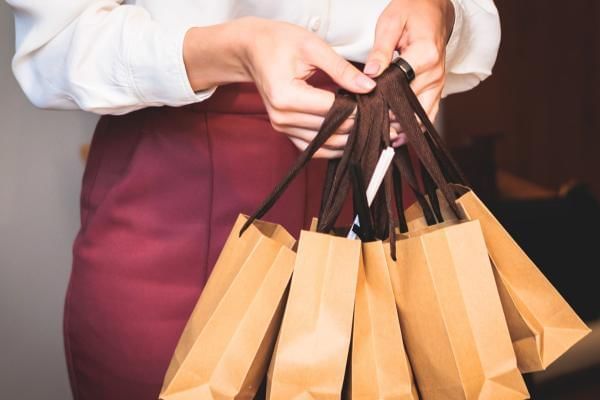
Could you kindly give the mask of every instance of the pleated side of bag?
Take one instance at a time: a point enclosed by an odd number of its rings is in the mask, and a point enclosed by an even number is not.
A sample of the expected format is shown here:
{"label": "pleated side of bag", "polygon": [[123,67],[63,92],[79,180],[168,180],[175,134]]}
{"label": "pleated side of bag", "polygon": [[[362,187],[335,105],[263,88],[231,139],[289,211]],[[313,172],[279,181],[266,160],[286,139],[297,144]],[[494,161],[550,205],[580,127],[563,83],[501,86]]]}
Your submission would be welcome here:
{"label": "pleated side of bag", "polygon": [[[456,200],[469,220],[479,220],[494,271],[496,281],[520,370],[525,373],[544,370],[591,331],[565,300],[473,191],[465,189],[465,193]],[[414,228],[422,227],[426,222],[419,215],[419,208],[414,204],[407,211],[410,226]],[[444,218],[452,219],[450,208],[442,207]]]}
{"label": "pleated side of bag", "polygon": [[292,272],[295,256],[291,248],[295,242],[294,238],[281,226],[256,220],[243,235],[239,236],[240,229],[247,220],[245,216],[240,215],[232,229],[207,283],[190,317],[178,344],[165,378],[160,398],[166,400],[253,398],[267,369],[282,313],[285,294]]}
{"label": "pleated side of bag", "polygon": [[505,312],[519,366],[522,372],[530,372],[543,370],[591,331],[532,261],[473,192],[469,191],[458,199],[458,203],[470,220],[479,220],[490,256],[496,272],[499,287],[505,306]]}

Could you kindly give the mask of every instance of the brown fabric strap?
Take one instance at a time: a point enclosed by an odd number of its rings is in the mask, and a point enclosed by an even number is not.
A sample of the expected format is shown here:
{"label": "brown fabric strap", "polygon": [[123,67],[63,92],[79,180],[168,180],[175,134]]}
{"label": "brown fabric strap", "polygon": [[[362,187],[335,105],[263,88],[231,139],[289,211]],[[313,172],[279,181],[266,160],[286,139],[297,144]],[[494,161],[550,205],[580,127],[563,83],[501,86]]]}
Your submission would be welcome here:
{"label": "brown fabric strap", "polygon": [[386,210],[386,214],[388,222],[386,232],[383,232],[384,236],[381,238],[389,237],[390,243],[390,255],[393,260],[396,261],[396,246],[395,244],[397,239],[396,234],[396,230],[395,228],[398,224],[398,220],[394,217],[393,206],[393,179],[392,168],[389,168],[385,175],[383,184],[384,188]]}
{"label": "brown fabric strap", "polygon": [[372,102],[367,100],[374,95],[372,94],[357,96],[357,110],[355,123],[339,163],[328,198],[325,203],[323,217],[319,219],[318,232],[327,232],[332,229],[347,197],[350,187],[350,177],[348,172],[349,164],[353,162],[361,165],[363,177],[367,182],[371,175],[375,165],[372,160],[366,161],[365,156],[369,143],[373,144],[371,140],[375,114],[376,110]]}
{"label": "brown fabric strap", "polygon": [[372,215],[370,211],[366,194],[366,189],[364,183],[364,179],[361,171],[361,167],[356,163],[352,163],[350,166],[350,177],[351,175],[354,214],[359,216],[359,226],[353,225],[352,229],[363,242],[369,242],[377,240],[373,224]]}
{"label": "brown fabric strap", "polygon": [[411,104],[408,100],[407,92],[412,92],[406,77],[404,73],[398,68],[388,68],[381,76],[378,81],[378,87],[382,92],[386,100],[389,107],[400,121],[408,139],[409,144],[413,147],[418,157],[433,180],[440,190],[456,216],[460,215],[458,208],[455,202],[456,196],[454,192],[446,180],[432,151],[425,137],[422,133]]}
{"label": "brown fabric strap", "polygon": [[[375,90],[367,96],[360,96],[358,100],[358,109],[361,114],[370,116],[368,125],[366,125],[368,138],[361,161],[362,168],[365,173],[365,183],[369,182],[385,144],[385,140],[382,136],[386,136],[389,143],[389,121],[387,118],[387,108],[383,99],[379,91]],[[383,239],[388,236],[388,225],[389,219],[386,208],[386,198],[385,189],[378,191],[371,206],[371,211],[373,215],[375,232],[378,238]]]}
{"label": "brown fabric strap", "polygon": [[336,159],[330,159],[327,163],[327,168],[326,175],[324,180],[323,187],[321,195],[321,199],[318,219],[321,220],[324,214],[326,206],[326,202],[330,195],[331,194],[333,182],[335,174],[340,162],[340,158]]}
{"label": "brown fabric strap", "polygon": [[457,163],[453,157],[445,142],[427,115],[414,92],[408,86],[408,90],[404,91],[409,102],[426,130],[425,135],[431,148],[442,167],[443,171],[451,182],[469,186],[468,181]]}
{"label": "brown fabric strap", "polygon": [[352,96],[340,92],[336,94],[334,103],[325,118],[319,131],[313,140],[301,154],[286,175],[263,202],[258,209],[246,222],[240,231],[240,236],[255,220],[263,217],[271,208],[284,192],[291,182],[308,162],[316,152],[335,132],[340,126],[353,112],[356,106],[356,103]]}
{"label": "brown fabric strap", "polygon": [[[256,219],[264,216],[314,154],[352,113],[357,110],[355,123],[350,133],[341,158],[329,162],[323,188],[317,231],[330,233],[352,186],[355,210],[360,213],[366,224],[367,233],[361,235],[365,238],[391,239],[392,258],[395,258],[395,228],[398,222],[403,233],[408,229],[402,202],[402,179],[413,191],[429,225],[442,221],[439,204],[435,192],[438,188],[454,213],[459,216],[455,192],[447,179],[455,180],[459,183],[466,182],[444,144],[412,91],[406,76],[399,68],[392,67],[387,69],[378,79],[377,87],[369,94],[357,95],[339,92],[318,133],[281,181],[242,228],[240,235]],[[424,185],[429,196],[430,203],[419,187],[406,146],[397,149],[392,168],[386,172],[382,186],[376,195],[370,210],[367,204],[364,189],[371,178],[382,150],[390,144],[389,133],[390,122],[388,114],[389,110],[393,111],[408,137],[408,145],[413,148],[423,168]],[[417,115],[428,131],[422,134]],[[396,220],[395,213],[400,221]]]}
{"label": "brown fabric strap", "polygon": [[393,186],[395,202],[396,207],[396,211],[398,218],[398,224],[400,232],[404,233],[408,232],[408,226],[405,214],[404,213],[404,204],[403,199],[402,180],[400,171],[395,163],[392,165],[393,175]]}
{"label": "brown fabric strap", "polygon": [[421,174],[423,178],[424,187],[426,192],[437,222],[440,223],[444,221],[439,201],[437,194],[437,187],[435,183],[431,177],[422,164],[420,164],[421,170]]}
{"label": "brown fabric strap", "polygon": [[[386,218],[379,222],[384,223],[386,219],[387,221],[386,231],[381,230],[382,238],[388,237],[391,243],[390,250],[392,259],[396,262],[396,248],[395,244],[396,240],[396,229],[395,229],[399,222],[397,217],[394,213],[394,182],[392,168],[388,168],[384,177],[383,186],[383,192],[385,196],[385,211],[384,213]],[[380,129],[382,148],[386,148],[391,146],[390,133],[390,128],[389,112],[384,99],[380,91],[376,91],[380,94],[381,107],[380,114],[382,121],[382,128]]]}
{"label": "brown fabric strap", "polygon": [[[422,211],[427,224],[432,225],[436,224],[437,221],[432,208],[418,185],[416,176],[412,162],[409,155],[408,149],[406,146],[402,146],[396,149],[396,154],[394,158],[394,169],[398,172],[398,176],[402,176],[412,191]],[[403,215],[404,208],[401,204],[397,204],[397,211]],[[400,229],[403,233],[408,231],[408,227],[406,226],[405,230]],[[401,186],[397,190],[401,197]],[[396,201],[403,198],[396,196]],[[400,186],[402,182],[398,181],[397,185]]]}

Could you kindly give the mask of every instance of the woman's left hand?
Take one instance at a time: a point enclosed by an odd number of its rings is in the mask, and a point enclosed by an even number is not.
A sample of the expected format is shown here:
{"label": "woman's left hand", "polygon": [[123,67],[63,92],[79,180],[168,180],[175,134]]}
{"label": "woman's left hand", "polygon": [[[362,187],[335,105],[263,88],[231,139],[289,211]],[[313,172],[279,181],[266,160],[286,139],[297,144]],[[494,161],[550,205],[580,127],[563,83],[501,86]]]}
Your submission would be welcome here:
{"label": "woman's left hand", "polygon": [[445,77],[445,48],[454,24],[454,9],[450,0],[392,0],[380,16],[376,25],[375,42],[365,64],[364,73],[369,76],[375,77],[382,73],[389,65],[396,49],[414,70],[416,77],[411,85],[428,115],[433,121],[438,111]]}

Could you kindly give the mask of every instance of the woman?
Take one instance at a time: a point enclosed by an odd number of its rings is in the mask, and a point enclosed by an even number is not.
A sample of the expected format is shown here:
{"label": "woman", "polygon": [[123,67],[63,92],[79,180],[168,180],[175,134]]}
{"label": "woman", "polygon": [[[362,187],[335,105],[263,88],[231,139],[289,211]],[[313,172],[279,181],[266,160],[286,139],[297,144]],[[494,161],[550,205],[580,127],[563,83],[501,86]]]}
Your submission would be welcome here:
{"label": "woman", "polygon": [[[199,0],[160,1],[60,0],[41,2],[9,0],[15,11],[17,51],[13,61],[14,72],[25,93],[37,107],[85,110],[105,115],[98,122],[83,182],[81,201],[81,228],[74,245],[74,264],[66,300],[64,321],[66,353],[74,399],[155,399],[181,330],[201,291],[233,221],[239,212],[251,212],[280,178],[298,154],[314,136],[333,100],[333,89],[338,86],[362,94],[374,88],[374,78],[386,68],[396,50],[414,67],[417,76],[412,85],[429,114],[434,117],[443,94],[470,89],[490,74],[500,39],[497,13],[491,0],[314,0],[308,1],[242,0],[234,2]],[[268,216],[296,234],[313,212],[319,196],[320,176],[315,166],[298,178]],[[339,157],[353,122],[350,118],[318,154],[321,158]],[[390,132],[398,146],[403,139],[397,123]]]}

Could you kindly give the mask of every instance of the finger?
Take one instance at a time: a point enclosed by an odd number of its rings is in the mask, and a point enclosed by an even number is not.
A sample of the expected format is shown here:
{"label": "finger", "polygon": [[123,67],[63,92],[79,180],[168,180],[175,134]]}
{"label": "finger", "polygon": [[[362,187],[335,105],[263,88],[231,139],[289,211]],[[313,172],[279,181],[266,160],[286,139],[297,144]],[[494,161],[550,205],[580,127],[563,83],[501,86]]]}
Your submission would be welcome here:
{"label": "finger", "polygon": [[302,114],[312,114],[321,117],[325,116],[333,104],[335,96],[334,92],[316,88],[303,81],[297,81],[290,85],[286,85],[282,87],[277,87],[271,88],[265,97],[265,103],[268,109],[270,116],[277,118],[283,115],[287,112],[294,112]]}
{"label": "finger", "polygon": [[309,53],[307,56],[314,66],[322,70],[334,80],[339,85],[345,89],[355,93],[369,93],[377,84],[370,78],[361,72],[349,62],[336,53],[328,44],[323,41],[319,41],[313,46],[309,46]]}
{"label": "finger", "polygon": [[[312,158],[340,158],[344,152],[341,150],[332,150],[324,148],[320,148],[315,154]],[[308,145],[308,142],[302,140],[294,137],[290,137],[290,139],[299,150],[304,151]]]}
{"label": "finger", "polygon": [[[284,129],[290,127],[302,128],[312,130],[319,130],[324,121],[324,117],[318,115],[296,112],[282,111],[274,110],[269,117],[274,126],[282,127]],[[352,114],[347,120],[342,123],[338,129],[338,132],[342,133],[347,132],[351,129],[355,121],[355,114]]]}
{"label": "finger", "polygon": [[[290,128],[286,129],[284,133],[294,138],[302,140],[306,142],[311,142],[317,134],[317,131],[315,131],[299,128]],[[347,134],[333,134],[323,145],[323,147],[328,149],[335,150],[343,149],[347,142],[349,135]]]}
{"label": "finger", "polygon": [[406,144],[407,142],[407,137],[405,133],[400,133],[397,138],[393,141],[392,142],[392,147],[396,148]]}
{"label": "finger", "polygon": [[[419,101],[423,107],[427,114],[429,119],[433,122],[439,109],[439,104],[441,97],[441,88],[435,88],[426,91],[419,96],[418,97]],[[389,125],[392,126],[399,132],[396,138],[392,140],[392,146],[396,148],[403,145],[407,143],[407,137],[399,123],[393,123]],[[419,121],[420,126],[423,131],[423,124]]]}
{"label": "finger", "polygon": [[414,91],[418,89],[423,90],[421,86],[428,86],[430,82],[438,81],[443,78],[444,72],[444,50],[437,45],[434,39],[424,38],[426,39],[416,40],[409,45],[402,49],[401,56],[408,62],[415,72],[415,82],[413,84]]}
{"label": "finger", "polygon": [[394,127],[390,126],[389,131],[389,136],[390,140],[393,140],[397,138],[398,134],[398,132]]}
{"label": "finger", "polygon": [[366,75],[373,77],[379,76],[389,65],[405,27],[407,19],[400,15],[388,14],[384,12],[378,21],[376,27],[374,44],[372,49],[368,56],[363,70]]}
{"label": "finger", "polygon": [[406,135],[403,131],[402,133],[401,127],[399,123],[395,122],[390,124],[390,139],[392,147],[398,147],[406,143]]}
{"label": "finger", "polygon": [[343,154],[343,151],[339,150],[340,151],[334,150],[332,150],[321,148],[314,154],[313,158],[321,158],[330,159],[341,158]]}

